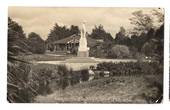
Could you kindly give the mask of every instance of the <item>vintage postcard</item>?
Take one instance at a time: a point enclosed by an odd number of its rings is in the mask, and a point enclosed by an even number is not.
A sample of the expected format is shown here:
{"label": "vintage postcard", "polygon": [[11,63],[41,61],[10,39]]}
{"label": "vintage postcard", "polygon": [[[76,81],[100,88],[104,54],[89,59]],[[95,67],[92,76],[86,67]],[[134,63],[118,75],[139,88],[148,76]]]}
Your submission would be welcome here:
{"label": "vintage postcard", "polygon": [[12,7],[8,7],[8,49],[7,100],[11,103],[114,103],[161,103],[163,98],[163,73],[164,27],[164,9],[160,8],[128,8],[124,7],[120,8],[112,7]]}

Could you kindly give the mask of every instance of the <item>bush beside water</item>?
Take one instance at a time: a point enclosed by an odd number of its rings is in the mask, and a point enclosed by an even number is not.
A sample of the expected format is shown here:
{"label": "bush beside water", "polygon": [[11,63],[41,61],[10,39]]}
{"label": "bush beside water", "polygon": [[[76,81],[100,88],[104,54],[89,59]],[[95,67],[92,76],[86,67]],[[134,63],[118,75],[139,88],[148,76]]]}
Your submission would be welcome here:
{"label": "bush beside water", "polygon": [[156,62],[130,62],[116,63],[108,62],[104,62],[97,65],[97,70],[104,71],[110,71],[110,76],[116,76],[129,75],[127,76],[132,75],[150,75],[163,74],[163,66]]}

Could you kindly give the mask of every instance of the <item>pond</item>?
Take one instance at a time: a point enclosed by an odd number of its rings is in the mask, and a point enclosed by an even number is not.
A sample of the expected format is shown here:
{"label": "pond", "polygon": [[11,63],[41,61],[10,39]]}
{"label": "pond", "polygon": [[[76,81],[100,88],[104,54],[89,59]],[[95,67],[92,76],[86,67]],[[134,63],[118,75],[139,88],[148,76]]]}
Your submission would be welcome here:
{"label": "pond", "polygon": [[37,64],[48,64],[61,65],[65,65],[69,68],[73,68],[71,69],[76,70],[87,69],[91,66],[92,66],[96,67],[98,63],[107,62],[119,63],[120,62],[135,62],[138,60],[134,59],[106,59],[96,58],[90,57],[86,59],[82,58],[75,58],[77,57],[73,58],[63,61],[37,61],[32,63]]}

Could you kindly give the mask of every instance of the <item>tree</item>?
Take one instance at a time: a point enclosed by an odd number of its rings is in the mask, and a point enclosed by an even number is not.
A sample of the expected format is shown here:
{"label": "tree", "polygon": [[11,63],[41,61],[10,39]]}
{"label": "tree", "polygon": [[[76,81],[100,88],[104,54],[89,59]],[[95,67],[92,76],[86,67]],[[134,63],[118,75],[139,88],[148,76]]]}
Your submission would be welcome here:
{"label": "tree", "polygon": [[27,38],[26,40],[25,34],[22,28],[22,26],[20,26],[17,22],[13,21],[9,16],[8,21],[8,56],[12,56],[10,57],[14,56],[28,52],[29,46],[28,48],[27,42]]}
{"label": "tree", "polygon": [[46,41],[48,42],[52,42],[65,38],[70,36],[74,34],[79,34],[80,32],[79,28],[78,27],[78,26],[71,25],[71,26],[72,27],[68,28],[65,26],[60,26],[56,23],[53,28],[50,32]]}
{"label": "tree", "polygon": [[[8,30],[10,30],[15,31],[17,35],[23,38],[25,38],[25,35],[21,25],[20,26],[17,22],[13,21],[9,16],[8,19]],[[8,36],[11,37],[13,36]],[[10,33],[9,32],[9,34],[10,34]]]}
{"label": "tree", "polygon": [[152,27],[153,29],[153,21],[151,15],[147,14],[145,14],[140,10],[138,11],[136,11],[131,14],[134,16],[129,19],[131,24],[134,25],[133,32],[132,33],[136,35],[140,35],[142,33],[147,33]]}
{"label": "tree", "polygon": [[155,35],[155,37],[158,41],[157,46],[157,50],[156,48],[155,52],[158,56],[159,63],[160,62],[163,66],[163,57],[164,43],[164,10],[163,10],[159,8],[160,9],[154,10],[153,11],[153,15],[157,17],[158,22],[160,25],[160,27],[156,30]]}
{"label": "tree", "polygon": [[104,29],[102,25],[98,25],[100,26],[95,26],[94,30],[93,28],[91,35],[90,33],[90,37],[91,37],[95,39],[101,39],[107,42],[110,42],[108,41],[112,42],[113,40],[113,38],[110,33],[107,33]]}
{"label": "tree", "polygon": [[140,52],[141,48],[143,44],[141,41],[142,41],[140,37],[136,35],[132,35],[131,38],[131,43],[133,47],[136,47],[138,52]]}
{"label": "tree", "polygon": [[161,64],[163,60],[164,41],[164,25],[161,25],[159,29],[158,27],[158,29],[153,31],[153,30],[150,31],[144,36],[142,40],[144,40],[143,43],[141,50],[141,53],[142,51],[145,55],[150,56],[156,58]]}
{"label": "tree", "polygon": [[122,39],[127,36],[125,35],[126,33],[126,31],[124,27],[122,27],[124,26],[120,27],[120,29],[118,33],[116,34],[116,38],[114,38],[120,40],[118,39]]}
{"label": "tree", "polygon": [[151,39],[155,38],[155,31],[152,27],[150,30],[149,29],[147,33],[142,33],[139,35],[132,35],[130,41],[132,42],[130,42],[132,47],[136,47],[139,53],[140,51],[141,53],[141,49],[143,45]]}
{"label": "tree", "polygon": [[130,46],[128,45],[132,45],[131,44],[130,38],[126,35],[126,31],[124,27],[122,27],[124,26],[120,27],[120,29],[118,33],[116,34],[115,41],[116,44],[125,45]]}
{"label": "tree", "polygon": [[70,33],[71,35],[75,34],[79,34],[80,32],[79,27],[77,26],[71,25],[70,29]]}
{"label": "tree", "polygon": [[155,18],[155,15],[159,24],[160,22],[161,26],[164,22],[164,10],[163,10],[160,8],[152,10],[152,14]]}
{"label": "tree", "polygon": [[35,32],[31,32],[28,36],[29,47],[30,46],[31,47],[30,50],[33,54],[34,53],[41,54],[45,52],[45,43],[43,39],[37,34]]}
{"label": "tree", "polygon": [[150,40],[144,44],[141,50],[145,55],[150,56],[154,56],[155,52],[155,51],[157,47],[156,42],[157,44],[157,40],[153,39]]}
{"label": "tree", "polygon": [[110,33],[107,33],[104,29],[102,25],[98,25],[100,26],[95,26],[95,27],[92,31],[92,32],[89,36],[94,39],[98,40],[102,40],[103,42],[100,43],[93,47],[91,47],[90,52],[90,56],[101,57],[107,57],[109,52],[109,50],[112,46],[114,42],[114,40]]}
{"label": "tree", "polygon": [[156,30],[155,34],[155,38],[160,40],[163,39],[164,39],[164,24],[163,24]]}
{"label": "tree", "polygon": [[30,72],[30,67],[28,63],[22,60],[15,58],[20,54],[26,54],[28,51],[26,40],[24,32],[22,28],[18,23],[14,21],[10,18],[8,18],[8,60],[7,83],[7,100],[10,102],[21,102],[19,103],[26,102],[30,102],[32,97],[36,94],[36,93],[29,84],[28,82],[29,82],[28,76]]}
{"label": "tree", "polygon": [[155,36],[158,42],[157,43],[157,47],[155,51],[155,52],[158,56],[158,59],[160,63],[163,63],[163,59],[164,53],[163,55],[164,45],[164,24],[162,24],[159,29],[156,30]]}

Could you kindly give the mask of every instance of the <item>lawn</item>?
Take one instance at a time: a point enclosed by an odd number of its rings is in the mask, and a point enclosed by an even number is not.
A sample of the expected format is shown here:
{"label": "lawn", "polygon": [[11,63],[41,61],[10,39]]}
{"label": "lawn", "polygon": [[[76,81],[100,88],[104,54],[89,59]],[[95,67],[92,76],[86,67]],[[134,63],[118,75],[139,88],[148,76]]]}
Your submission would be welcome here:
{"label": "lawn", "polygon": [[64,60],[72,57],[72,55],[62,55],[48,54],[32,54],[30,55],[18,56],[17,58],[21,59],[25,61],[63,61]]}

